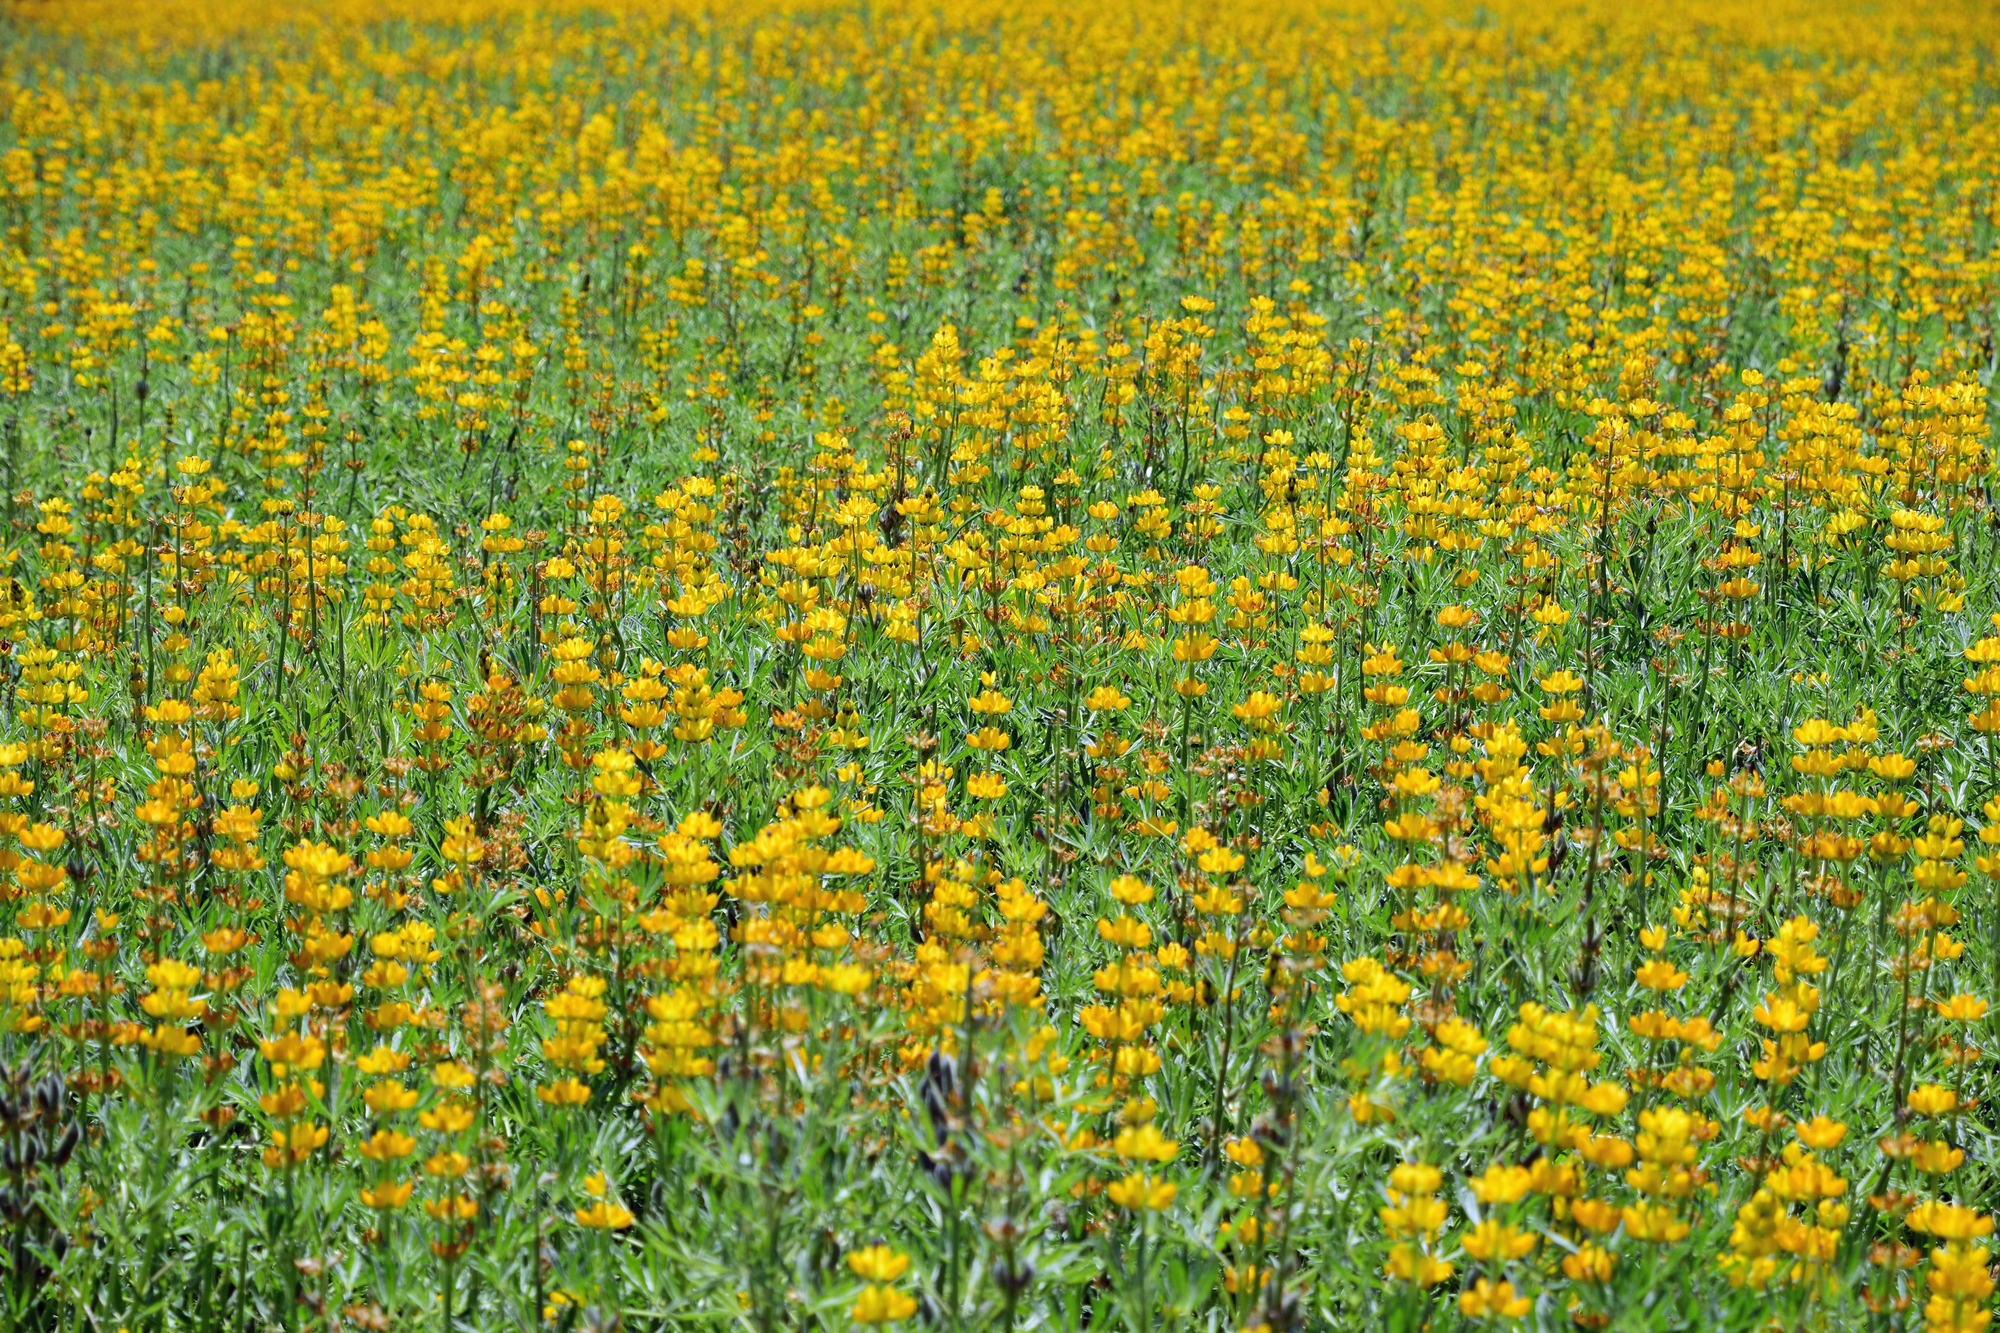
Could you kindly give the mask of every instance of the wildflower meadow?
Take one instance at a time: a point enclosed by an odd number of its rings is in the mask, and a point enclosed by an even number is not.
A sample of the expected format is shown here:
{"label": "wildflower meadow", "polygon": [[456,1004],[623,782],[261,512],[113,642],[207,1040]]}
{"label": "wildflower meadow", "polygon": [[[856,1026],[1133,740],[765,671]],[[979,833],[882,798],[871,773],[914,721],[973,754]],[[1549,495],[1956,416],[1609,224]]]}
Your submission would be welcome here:
{"label": "wildflower meadow", "polygon": [[5,0],[0,48],[0,1332],[789,1330],[1919,1330],[1980,1333],[1992,1318],[2000,967],[2000,519],[1994,496],[2000,269],[2000,18],[1985,0],[1228,0]]}

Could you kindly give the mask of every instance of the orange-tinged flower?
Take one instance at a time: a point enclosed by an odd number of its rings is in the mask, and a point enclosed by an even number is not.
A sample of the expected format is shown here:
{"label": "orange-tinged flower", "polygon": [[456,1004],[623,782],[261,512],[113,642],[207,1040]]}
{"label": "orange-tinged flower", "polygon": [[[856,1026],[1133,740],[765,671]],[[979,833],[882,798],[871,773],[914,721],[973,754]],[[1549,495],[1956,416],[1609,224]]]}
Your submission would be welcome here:
{"label": "orange-tinged flower", "polygon": [[357,1145],[357,1151],[368,1160],[382,1161],[397,1160],[408,1156],[416,1149],[416,1139],[391,1129],[382,1129],[366,1140]]}
{"label": "orange-tinged flower", "polygon": [[554,1106],[581,1106],[590,1100],[591,1088],[572,1077],[536,1089],[537,1098],[547,1104]]}
{"label": "orange-tinged flower", "polygon": [[1845,1138],[1849,1127],[1820,1113],[1811,1120],[1796,1125],[1795,1132],[1798,1138],[1806,1147],[1819,1151],[1829,1150],[1839,1145]]}
{"label": "orange-tinged flower", "polygon": [[360,1194],[361,1201],[366,1207],[386,1211],[399,1209],[407,1204],[413,1194],[414,1186],[411,1181],[388,1182],[364,1188]]}

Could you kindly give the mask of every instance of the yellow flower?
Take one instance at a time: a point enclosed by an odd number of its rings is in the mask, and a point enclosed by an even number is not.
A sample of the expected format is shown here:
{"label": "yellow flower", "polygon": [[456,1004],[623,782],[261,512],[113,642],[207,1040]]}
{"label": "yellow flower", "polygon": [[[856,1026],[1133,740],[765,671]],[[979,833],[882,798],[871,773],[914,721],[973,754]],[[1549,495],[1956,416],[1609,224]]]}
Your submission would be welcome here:
{"label": "yellow flower", "polygon": [[1967,994],[1957,994],[1946,1000],[1937,1002],[1936,1010],[1940,1017],[1952,1022],[1971,1022],[1983,1018],[1988,1008],[1986,1000]]}
{"label": "yellow flower", "polygon": [[1620,1211],[1627,1235],[1636,1240],[1654,1243],[1673,1243],[1685,1238],[1691,1230],[1691,1224],[1678,1218],[1671,1207],[1663,1203],[1645,1202],[1635,1206],[1628,1206]]}
{"label": "yellow flower", "polygon": [[413,1182],[387,1182],[363,1189],[360,1194],[361,1202],[367,1207],[385,1211],[399,1209],[407,1204],[413,1193]]}
{"label": "yellow flower", "polygon": [[198,1035],[186,1029],[162,1025],[145,1034],[141,1039],[148,1048],[165,1057],[180,1058],[190,1057],[199,1053],[201,1043]]}
{"label": "yellow flower", "polygon": [[1930,1268],[1926,1275],[1926,1286],[1935,1295],[1955,1299],[1983,1303],[1992,1295],[1995,1285],[1990,1275],[1987,1251],[1979,1247],[1955,1243],[1949,1246],[1932,1250],[1930,1254]]}
{"label": "yellow flower", "polygon": [[1994,1220],[1992,1215],[1959,1205],[1938,1201],[1925,1201],[1912,1208],[1905,1218],[1905,1223],[1911,1230],[1930,1234],[1948,1241],[1963,1241],[1993,1234]]}
{"label": "yellow flower", "polygon": [[1485,1278],[1480,1278],[1469,1288],[1461,1292],[1459,1302],[1461,1313],[1471,1319],[1517,1319],[1527,1315],[1533,1304],[1526,1296],[1518,1296],[1510,1283],[1504,1280],[1496,1284]]}
{"label": "yellow flower", "polygon": [[1108,1187],[1107,1196],[1114,1204],[1132,1211],[1153,1211],[1162,1210],[1173,1204],[1178,1188],[1172,1183],[1153,1179],[1147,1172],[1135,1172]]}
{"label": "yellow flower", "polygon": [[1958,1107],[1957,1095],[1950,1089],[1939,1084],[1925,1084],[1917,1087],[1908,1094],[1907,1105],[1911,1114],[1924,1117],[1937,1117],[1952,1114]]}
{"label": "yellow flower", "polygon": [[590,1101],[591,1091],[588,1086],[573,1078],[568,1078],[535,1090],[537,1098],[547,1104],[554,1106],[580,1106]]}
{"label": "yellow flower", "polygon": [[857,1323],[878,1324],[897,1321],[907,1318],[917,1310],[917,1303],[915,1299],[888,1286],[872,1284],[862,1289],[850,1314]]}
{"label": "yellow flower", "polygon": [[1478,1200],[1485,1205],[1506,1204],[1516,1202],[1526,1194],[1530,1181],[1530,1172],[1524,1167],[1492,1163],[1480,1177],[1471,1178],[1468,1183]]}
{"label": "yellow flower", "polygon": [[461,1132],[471,1127],[475,1117],[473,1106],[462,1102],[452,1101],[443,1103],[427,1111],[419,1112],[418,1121],[423,1128],[449,1133]]}
{"label": "yellow flower", "polygon": [[462,1153],[454,1151],[443,1151],[435,1154],[424,1162],[425,1173],[437,1179],[456,1179],[461,1177],[470,1169],[471,1163],[470,1158]]}
{"label": "yellow flower", "polygon": [[600,1199],[587,1208],[577,1209],[574,1215],[576,1222],[586,1228],[606,1230],[616,1230],[628,1228],[633,1224],[633,1215],[622,1207],[608,1201]]}
{"label": "yellow flower", "polygon": [[1795,1128],[1795,1134],[1806,1147],[1818,1151],[1823,1151],[1836,1147],[1847,1135],[1847,1125],[1821,1114],[1809,1121],[1798,1124]]}
{"label": "yellow flower", "polygon": [[901,1276],[910,1266],[910,1257],[880,1243],[848,1253],[846,1262],[851,1271],[865,1280],[874,1283],[889,1283]]}
{"label": "yellow flower", "polygon": [[1455,1270],[1455,1264],[1430,1255],[1410,1244],[1398,1244],[1391,1247],[1384,1272],[1392,1278],[1427,1288],[1449,1279]]}
{"label": "yellow flower", "polygon": [[1083,701],[1083,706],[1094,711],[1108,711],[1123,712],[1131,706],[1131,699],[1109,684],[1097,686]]}
{"label": "yellow flower", "polygon": [[969,779],[967,785],[967,793],[974,798],[988,800],[997,799],[1005,795],[1009,785],[994,772],[982,772]]}
{"label": "yellow flower", "polygon": [[1117,1155],[1128,1159],[1147,1160],[1163,1163],[1172,1161],[1178,1155],[1179,1143],[1163,1138],[1154,1124],[1149,1123],[1136,1127],[1127,1127],[1118,1134],[1113,1144],[1113,1150]]}
{"label": "yellow flower", "polygon": [[1615,1267],[1617,1255],[1594,1244],[1586,1243],[1575,1252],[1565,1257],[1561,1265],[1563,1273],[1573,1282],[1601,1283],[1609,1281]]}
{"label": "yellow flower", "polygon": [[1640,965],[1636,970],[1635,980],[1642,986],[1655,991],[1676,991],[1686,984],[1689,974],[1676,968],[1664,959],[1654,958]]}
{"label": "yellow flower", "polygon": [[412,1137],[390,1129],[382,1129],[357,1146],[357,1151],[365,1158],[376,1161],[397,1160],[408,1156],[415,1150],[416,1140]]}
{"label": "yellow flower", "polygon": [[462,1223],[470,1221],[478,1215],[478,1203],[468,1195],[454,1194],[437,1200],[427,1201],[423,1206],[426,1214],[436,1221],[449,1223],[454,1222]]}
{"label": "yellow flower", "polygon": [[1501,1222],[1497,1219],[1489,1216],[1470,1231],[1462,1234],[1461,1243],[1466,1252],[1476,1259],[1489,1263],[1503,1263],[1520,1258],[1530,1252],[1537,1242],[1536,1236]]}
{"label": "yellow flower", "polygon": [[1625,1088],[1607,1082],[1594,1084],[1579,1098],[1579,1104],[1594,1114],[1602,1116],[1619,1115],[1625,1107],[1629,1094]]}

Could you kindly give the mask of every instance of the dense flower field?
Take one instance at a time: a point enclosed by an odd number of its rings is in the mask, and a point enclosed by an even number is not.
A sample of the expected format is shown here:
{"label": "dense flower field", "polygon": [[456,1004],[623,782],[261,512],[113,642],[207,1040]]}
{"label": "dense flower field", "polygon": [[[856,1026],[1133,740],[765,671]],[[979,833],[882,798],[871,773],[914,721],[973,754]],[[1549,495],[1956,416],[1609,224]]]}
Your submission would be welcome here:
{"label": "dense flower field", "polygon": [[504,0],[16,0],[0,35],[0,1309],[5,1329],[954,1329],[1984,1329],[1994,1288],[1996,990],[2000,990],[2000,524],[1992,487],[2000,254],[2000,28],[1984,3],[1307,3]]}

